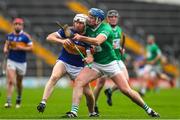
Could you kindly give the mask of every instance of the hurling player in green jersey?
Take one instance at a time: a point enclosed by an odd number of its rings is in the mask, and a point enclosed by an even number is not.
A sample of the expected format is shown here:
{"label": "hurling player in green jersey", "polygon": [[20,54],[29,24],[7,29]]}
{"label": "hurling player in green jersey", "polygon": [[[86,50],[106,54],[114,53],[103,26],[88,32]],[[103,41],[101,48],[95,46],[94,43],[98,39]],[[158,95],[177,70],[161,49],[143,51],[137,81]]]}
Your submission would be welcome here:
{"label": "hurling player in green jersey", "polygon": [[144,68],[144,72],[143,76],[144,80],[142,83],[142,87],[139,93],[143,96],[146,92],[148,87],[148,81],[150,80],[152,81],[154,86],[153,86],[155,89],[158,88],[158,84],[157,83],[159,78],[166,80],[171,84],[172,81],[171,80],[166,74],[162,72],[162,67],[161,62],[162,54],[160,49],[156,43],[155,42],[155,37],[152,35],[148,35],[147,37],[146,54],[146,63]]}
{"label": "hurling player in green jersey", "polygon": [[[119,14],[117,10],[109,10],[107,14],[107,21],[111,27],[113,32],[114,37],[112,41],[113,48],[116,54],[117,58],[117,59],[122,70],[126,77],[126,79],[129,79],[128,73],[126,68],[123,62],[123,58],[125,57],[125,54],[123,54],[124,49],[121,49],[120,42],[121,44],[122,35],[123,37],[122,29],[116,24],[118,24]],[[105,76],[101,77],[101,78],[97,80],[97,83],[94,89],[94,94],[96,103],[95,106],[95,110],[98,114],[99,113],[98,109],[97,102],[100,92],[102,89],[105,83],[105,82],[108,78]],[[112,106],[112,102],[111,98],[112,92],[118,89],[117,85],[114,85],[111,90],[110,88],[109,88],[105,90],[105,93],[107,97],[107,101],[108,105]]]}
{"label": "hurling player in green jersey", "polygon": [[76,34],[75,35],[73,39],[86,42],[90,44],[95,45],[95,52],[93,56],[94,57],[94,61],[91,68],[87,67],[84,67],[77,77],[75,81],[73,95],[73,102],[72,107],[70,112],[67,112],[66,117],[73,118],[73,117],[77,117],[78,109],[83,93],[83,87],[87,84],[93,80],[94,80],[105,75],[113,80],[113,81],[118,87],[122,92],[124,94],[130,98],[131,100],[144,109],[147,113],[149,115],[153,117],[159,117],[159,114],[157,113],[153,110],[146,104],[138,93],[132,89],[130,87],[127,79],[122,71],[121,67],[119,64],[118,59],[112,46],[113,34],[111,26],[109,24],[102,22],[105,18],[105,13],[100,9],[96,8],[92,8],[89,10],[88,21],[89,27],[87,27],[86,34],[87,36]]}

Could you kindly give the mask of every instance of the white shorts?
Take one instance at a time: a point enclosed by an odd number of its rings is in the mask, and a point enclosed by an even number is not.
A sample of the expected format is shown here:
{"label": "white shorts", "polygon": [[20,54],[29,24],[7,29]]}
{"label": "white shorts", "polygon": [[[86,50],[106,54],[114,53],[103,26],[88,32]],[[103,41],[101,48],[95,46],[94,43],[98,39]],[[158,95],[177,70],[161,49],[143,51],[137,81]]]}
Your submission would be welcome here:
{"label": "white shorts", "polygon": [[142,68],[138,68],[136,69],[136,73],[138,77],[142,77],[145,73],[145,70],[143,66]]}
{"label": "white shorts", "polygon": [[7,62],[7,69],[11,69],[16,71],[19,75],[23,75],[23,77],[26,73],[27,63],[26,62],[22,63],[16,62],[12,60],[8,59]]}
{"label": "white shorts", "polygon": [[83,68],[84,67],[79,67],[71,65],[61,60],[56,61],[59,62],[63,63],[66,69],[66,71],[70,78],[73,80],[75,79]]}
{"label": "white shorts", "polygon": [[127,68],[126,67],[123,61],[122,60],[118,60],[118,63],[121,69]]}
{"label": "white shorts", "polygon": [[110,78],[119,73],[122,72],[122,71],[125,67],[124,63],[121,61],[113,60],[115,61],[113,61],[108,64],[101,64],[94,62],[92,64],[92,69],[93,69],[99,73],[103,76],[104,75]]}
{"label": "white shorts", "polygon": [[149,73],[151,77],[154,77],[158,75],[156,74],[160,74],[162,71],[162,69],[160,65],[151,65],[147,64],[149,65],[145,65],[144,69],[145,73]]}

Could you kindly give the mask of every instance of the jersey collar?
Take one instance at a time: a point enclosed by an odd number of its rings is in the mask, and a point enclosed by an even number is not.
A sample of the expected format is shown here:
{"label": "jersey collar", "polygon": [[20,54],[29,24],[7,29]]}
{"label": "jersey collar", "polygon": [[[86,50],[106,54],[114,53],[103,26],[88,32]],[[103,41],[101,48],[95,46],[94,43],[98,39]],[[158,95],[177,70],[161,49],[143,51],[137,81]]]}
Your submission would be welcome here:
{"label": "jersey collar", "polygon": [[112,26],[112,30],[115,31],[117,30],[117,25],[113,28]]}
{"label": "jersey collar", "polygon": [[22,30],[18,33],[20,34],[16,34],[14,31],[14,35],[19,35],[23,33],[25,31]]}
{"label": "jersey collar", "polygon": [[101,26],[102,22],[95,28],[91,28],[92,31],[95,31]]}

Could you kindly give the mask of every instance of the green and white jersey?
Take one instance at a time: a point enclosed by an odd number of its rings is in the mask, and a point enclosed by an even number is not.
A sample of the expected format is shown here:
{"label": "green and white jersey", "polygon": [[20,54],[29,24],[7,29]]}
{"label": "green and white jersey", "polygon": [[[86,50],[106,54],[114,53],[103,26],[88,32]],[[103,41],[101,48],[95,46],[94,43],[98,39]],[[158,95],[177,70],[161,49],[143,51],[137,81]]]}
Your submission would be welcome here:
{"label": "green and white jersey", "polygon": [[[161,51],[157,45],[158,44],[153,43],[155,44],[147,45],[146,48],[146,57],[147,61],[151,61],[155,59],[157,56],[157,55],[161,55]],[[160,64],[160,60],[158,60],[157,63],[154,64]]]}
{"label": "green and white jersey", "polygon": [[122,30],[118,25],[116,26],[114,27],[116,28],[112,28],[114,36],[113,43],[113,47],[118,58],[118,60],[122,60],[122,57],[120,51],[121,46],[120,45],[121,40],[122,36]]}
{"label": "green and white jersey", "polygon": [[110,25],[104,22],[101,23],[101,24],[94,29],[90,27],[87,27],[86,32],[86,36],[92,37],[96,37],[100,34],[104,35],[107,39],[100,45],[99,46],[95,46],[95,52],[93,56],[94,56],[94,60],[96,63],[103,64],[107,64],[113,61],[113,60],[117,60],[117,57],[114,50],[112,46],[113,34],[112,29]]}

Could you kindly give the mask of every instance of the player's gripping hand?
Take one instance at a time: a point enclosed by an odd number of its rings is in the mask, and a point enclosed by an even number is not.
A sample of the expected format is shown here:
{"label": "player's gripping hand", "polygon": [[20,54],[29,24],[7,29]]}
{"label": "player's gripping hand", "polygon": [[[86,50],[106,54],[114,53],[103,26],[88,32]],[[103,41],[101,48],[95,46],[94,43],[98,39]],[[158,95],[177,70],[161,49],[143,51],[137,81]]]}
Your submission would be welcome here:
{"label": "player's gripping hand", "polygon": [[80,40],[84,37],[83,36],[77,33],[75,34],[74,35],[73,39],[76,40]]}
{"label": "player's gripping hand", "polygon": [[63,42],[63,46],[73,46],[73,44],[71,40],[69,39],[65,39]]}
{"label": "player's gripping hand", "polygon": [[120,52],[122,55],[125,54],[125,49],[124,48],[120,48]]}
{"label": "player's gripping hand", "polygon": [[94,59],[92,55],[90,55],[83,59],[83,60],[85,63],[90,64],[94,61]]}
{"label": "player's gripping hand", "polygon": [[[70,39],[65,39],[63,43],[63,46],[68,53],[70,53],[70,54],[79,55],[79,53],[78,50],[84,55],[86,54],[86,50],[85,47],[79,45],[75,45]],[[78,50],[77,49],[78,49]]]}

